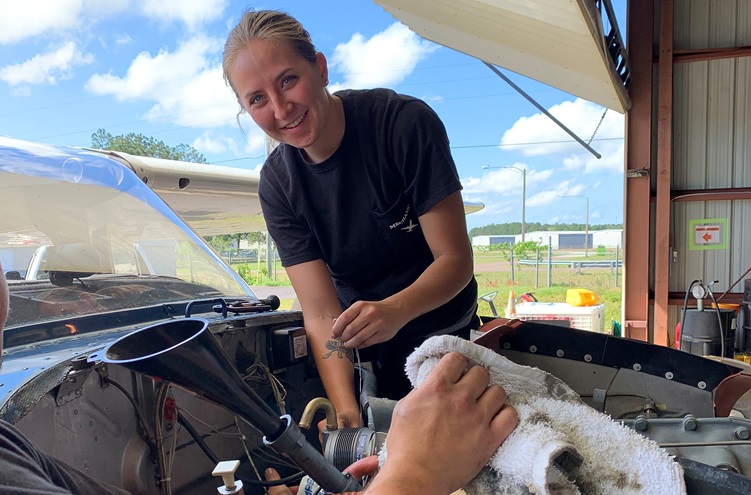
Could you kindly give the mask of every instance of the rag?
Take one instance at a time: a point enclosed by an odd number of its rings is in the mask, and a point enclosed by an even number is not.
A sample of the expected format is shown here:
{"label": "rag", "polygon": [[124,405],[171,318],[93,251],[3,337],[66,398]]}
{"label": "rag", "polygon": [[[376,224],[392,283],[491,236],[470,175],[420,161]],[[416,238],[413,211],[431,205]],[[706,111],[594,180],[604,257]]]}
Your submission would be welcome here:
{"label": "rag", "polygon": [[[405,367],[407,375],[414,387],[419,386],[443,355],[455,351],[467,356],[468,366],[481,365],[489,370],[491,383],[500,385],[507,393],[507,402],[517,410],[519,425],[499,448],[482,471],[464,490],[469,495],[538,495],[654,495],[682,495],[686,493],[682,467],[669,454],[654,442],[583,403],[578,395],[560,379],[540,369],[516,364],[492,350],[458,337],[444,335],[429,338],[408,357]],[[382,459],[388,454],[383,450]]]}

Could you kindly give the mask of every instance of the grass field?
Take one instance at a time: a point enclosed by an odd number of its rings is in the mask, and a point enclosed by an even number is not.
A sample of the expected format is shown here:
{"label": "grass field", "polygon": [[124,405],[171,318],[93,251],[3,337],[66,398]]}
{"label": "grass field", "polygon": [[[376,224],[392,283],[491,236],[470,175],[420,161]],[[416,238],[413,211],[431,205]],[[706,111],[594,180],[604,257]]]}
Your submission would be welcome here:
{"label": "grass field", "polygon": [[[581,288],[593,291],[605,306],[605,327],[609,329],[612,320],[620,322],[622,293],[621,289],[622,269],[618,272],[618,287],[615,286],[615,275],[610,268],[587,268],[578,270],[565,266],[553,266],[550,273],[550,287],[548,287],[548,265],[542,260],[537,271],[535,265],[515,267],[513,281],[509,261],[500,253],[475,252],[475,275],[478,282],[478,295],[498,290],[498,295],[495,301],[496,308],[502,315],[511,289],[518,296],[526,292],[532,292],[539,301],[548,302],[565,302],[567,290],[571,288]],[[260,265],[252,263],[244,266],[233,264],[233,268],[241,274],[250,285],[284,286],[291,285],[280,263],[267,275],[264,264]],[[553,260],[584,260],[583,252],[554,252]],[[590,253],[588,260],[614,260],[614,253],[610,251],[604,254]],[[480,300],[478,312],[482,315],[492,315],[490,308],[486,302]],[[290,309],[293,299],[283,299],[281,309]]]}

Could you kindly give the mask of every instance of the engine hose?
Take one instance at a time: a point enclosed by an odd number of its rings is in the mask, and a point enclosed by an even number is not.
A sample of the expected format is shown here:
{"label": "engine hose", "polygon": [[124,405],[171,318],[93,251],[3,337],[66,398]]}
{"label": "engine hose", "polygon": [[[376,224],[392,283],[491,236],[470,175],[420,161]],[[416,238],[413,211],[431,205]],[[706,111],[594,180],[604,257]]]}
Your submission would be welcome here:
{"label": "engine hose", "polygon": [[678,345],[678,350],[681,350],[684,337],[684,330],[685,320],[686,314],[688,310],[687,306],[688,300],[688,296],[691,291],[693,287],[696,283],[702,284],[701,279],[694,279],[689,285],[685,293],[683,309],[683,312],[680,324],[680,335]]}
{"label": "engine hose", "polygon": [[178,412],[178,416],[177,418],[180,425],[183,426],[196,443],[207,456],[214,464],[218,464],[220,460],[208,446],[204,440],[201,436],[187,420],[182,414]]}
{"label": "engine hose", "polygon": [[711,289],[707,288],[709,294],[714,303],[716,316],[718,321],[721,341],[721,351],[720,356],[725,357],[726,348],[725,347],[725,334],[722,321],[719,305],[712,292]]}

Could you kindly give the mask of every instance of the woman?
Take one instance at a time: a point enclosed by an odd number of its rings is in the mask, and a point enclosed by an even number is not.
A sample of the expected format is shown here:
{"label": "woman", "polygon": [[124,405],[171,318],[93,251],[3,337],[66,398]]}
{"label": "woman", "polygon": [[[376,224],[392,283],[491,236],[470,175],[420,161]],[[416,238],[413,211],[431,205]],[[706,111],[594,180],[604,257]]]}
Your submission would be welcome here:
{"label": "woman", "polygon": [[379,396],[400,399],[411,389],[403,370],[405,358],[429,335],[450,333],[468,338],[470,329],[479,325],[476,309],[477,290],[457,171],[450,153],[446,131],[438,116],[422,101],[384,89],[328,93],[328,69],[325,56],[316,50],[306,30],[290,15],[276,11],[248,11],[230,34],[224,48],[223,73],[241,106],[270,138],[281,143],[269,156],[261,172],[259,195],[267,225],[302,307],[306,330],[328,397],[335,405],[341,426],[360,426],[361,418],[353,387],[353,349],[363,349],[362,359],[373,360]]}

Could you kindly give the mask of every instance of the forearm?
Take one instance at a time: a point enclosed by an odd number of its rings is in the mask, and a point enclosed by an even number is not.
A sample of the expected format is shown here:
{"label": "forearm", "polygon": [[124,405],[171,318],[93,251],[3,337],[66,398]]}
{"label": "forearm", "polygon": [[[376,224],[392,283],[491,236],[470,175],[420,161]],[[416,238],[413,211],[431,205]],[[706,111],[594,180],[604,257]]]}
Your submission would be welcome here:
{"label": "forearm", "polygon": [[358,409],[354,392],[353,375],[352,350],[344,347],[339,340],[332,338],[332,328],[335,319],[339,317],[342,311],[331,280],[328,270],[322,260],[316,260],[287,268],[287,272],[298,296],[302,307],[307,337],[320,375],[325,387],[327,395],[338,411],[357,411]]}
{"label": "forearm", "polygon": [[305,323],[306,331],[314,358],[327,395],[337,410],[357,410],[358,407],[354,393],[354,369],[352,357],[354,351],[343,346],[340,341],[331,337],[332,319],[324,317],[314,318],[305,317]]}

